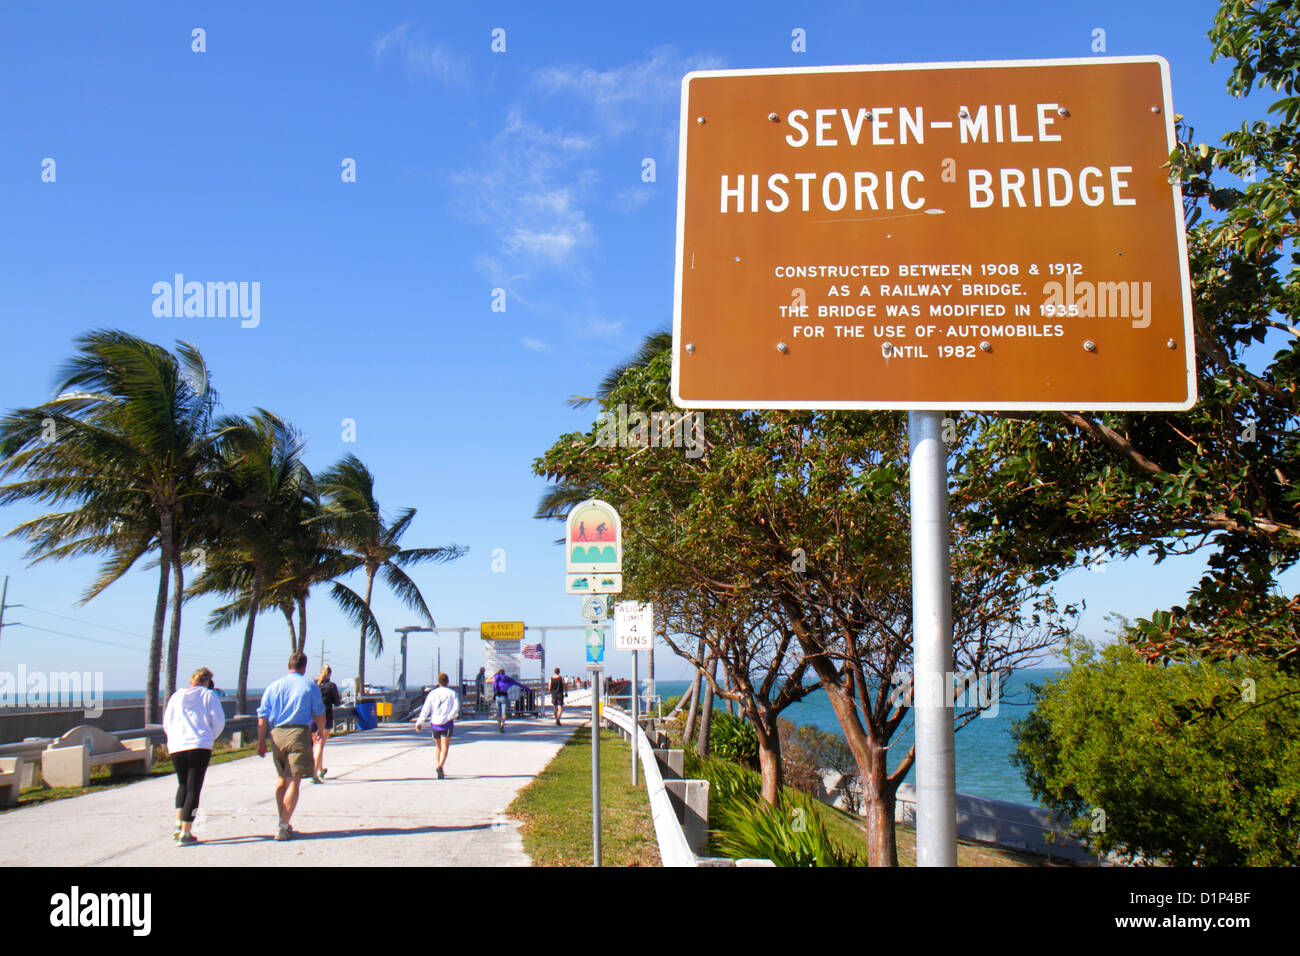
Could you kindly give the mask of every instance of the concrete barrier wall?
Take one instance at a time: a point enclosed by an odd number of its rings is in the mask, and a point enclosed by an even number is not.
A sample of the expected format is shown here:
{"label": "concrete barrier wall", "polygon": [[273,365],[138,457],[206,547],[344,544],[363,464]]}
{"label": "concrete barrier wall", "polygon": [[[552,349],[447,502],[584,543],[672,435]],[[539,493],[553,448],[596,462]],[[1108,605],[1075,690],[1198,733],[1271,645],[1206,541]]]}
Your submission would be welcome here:
{"label": "concrete barrier wall", "polygon": [[[110,733],[144,727],[144,701],[126,701],[104,706],[102,714],[90,718],[83,709],[7,708],[0,710],[0,744],[18,742],[28,737],[45,737],[56,738],[76,726],[84,724],[97,727]],[[236,701],[232,698],[221,701],[228,719],[234,715]],[[255,711],[261,695],[249,696],[249,709]]]}
{"label": "concrete barrier wall", "polygon": [[[1058,820],[1050,811],[1041,808],[958,793],[956,797],[957,831],[960,837],[1015,849],[1022,849],[1059,858],[1080,861],[1097,861],[1095,857],[1076,839],[1068,834],[1065,821]],[[896,821],[914,825],[916,796],[914,785],[904,783],[898,787],[896,805]]]}

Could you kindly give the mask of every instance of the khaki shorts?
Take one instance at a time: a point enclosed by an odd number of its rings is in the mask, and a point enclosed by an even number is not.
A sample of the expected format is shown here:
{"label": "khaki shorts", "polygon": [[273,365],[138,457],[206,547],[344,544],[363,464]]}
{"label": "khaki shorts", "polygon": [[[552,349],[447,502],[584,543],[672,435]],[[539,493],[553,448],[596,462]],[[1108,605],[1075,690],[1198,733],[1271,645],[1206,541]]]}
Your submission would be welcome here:
{"label": "khaki shorts", "polygon": [[271,729],[272,754],[278,775],[283,778],[314,777],[314,758],[311,733],[306,727],[282,726]]}

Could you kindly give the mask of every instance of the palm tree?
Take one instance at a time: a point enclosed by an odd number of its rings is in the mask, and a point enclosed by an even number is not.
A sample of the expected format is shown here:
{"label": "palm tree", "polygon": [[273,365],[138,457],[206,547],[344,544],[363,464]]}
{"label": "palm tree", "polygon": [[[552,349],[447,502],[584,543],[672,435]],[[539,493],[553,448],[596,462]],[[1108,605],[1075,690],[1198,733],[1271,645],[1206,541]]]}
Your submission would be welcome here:
{"label": "palm tree", "polygon": [[401,568],[421,563],[444,563],[461,557],[468,549],[456,545],[440,548],[403,549],[399,543],[416,515],[415,508],[402,509],[390,524],[384,519],[374,492],[374,476],[355,455],[349,455],[318,477],[324,504],[322,521],[332,539],[366,575],[365,597],[357,602],[336,591],[335,599],[360,627],[358,679],[358,692],[363,691],[367,641],[376,656],[383,650],[382,633],[370,609],[375,576],[382,572],[386,583],[404,604],[433,627],[433,618],[419,589]]}
{"label": "palm tree", "polygon": [[[257,614],[263,609],[268,581],[277,581],[284,561],[284,543],[310,514],[316,496],[313,478],[300,457],[306,442],[293,426],[272,413],[260,408],[252,418],[225,418],[221,424],[228,432],[218,448],[220,463],[213,485],[222,508],[204,528],[203,549],[207,559],[202,573],[189,590],[188,597],[209,593],[238,594],[245,626],[238,679],[237,704],[239,713],[247,713],[247,679]],[[237,618],[219,608],[214,617],[218,629],[233,623]]]}
{"label": "palm tree", "polygon": [[88,601],[127,571],[140,557],[157,546],[160,573],[146,677],[146,723],[158,723],[161,656],[170,575],[176,571],[178,522],[187,504],[196,506],[210,494],[203,481],[220,434],[209,428],[216,399],[203,358],[195,346],[178,342],[177,353],[121,331],[97,330],[78,338],[76,354],[56,377],[57,397],[41,405],[13,411],[0,420],[0,475],[22,477],[0,487],[0,504],[26,500],[76,507],[25,523],[9,532],[33,542],[26,555],[35,561],[105,551],[110,555],[82,602]]}
{"label": "palm tree", "polygon": [[295,485],[296,480],[312,481],[305,469],[303,475],[279,485],[279,493],[269,497],[269,511],[255,524],[262,529],[239,546],[237,534],[216,551],[216,558],[190,590],[190,597],[215,592],[235,599],[214,609],[208,619],[208,630],[216,633],[244,621],[244,651],[240,659],[239,710],[246,709],[248,664],[252,646],[252,618],[263,611],[280,610],[289,628],[289,653],[307,647],[307,598],[315,585],[330,583],[330,596],[352,623],[367,627],[367,632],[378,631],[378,624],[359,595],[335,579],[355,569],[360,563],[329,543],[315,493],[305,494],[305,485]]}

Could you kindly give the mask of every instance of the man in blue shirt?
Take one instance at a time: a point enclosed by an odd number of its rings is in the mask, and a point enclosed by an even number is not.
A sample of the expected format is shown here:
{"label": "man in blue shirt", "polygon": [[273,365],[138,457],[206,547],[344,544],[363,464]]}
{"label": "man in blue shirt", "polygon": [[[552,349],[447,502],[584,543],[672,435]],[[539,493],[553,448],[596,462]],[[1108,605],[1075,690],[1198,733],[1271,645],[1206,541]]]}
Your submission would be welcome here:
{"label": "man in blue shirt", "polygon": [[298,801],[301,776],[314,776],[313,727],[317,739],[322,739],[327,732],[324,726],[324,705],[319,685],[305,677],[307,655],[296,651],[288,660],[289,673],[273,682],[262,694],[258,709],[258,755],[265,758],[267,731],[270,727],[271,746],[278,777],[275,795],[280,818],[275,840],[290,840],[294,834],[289,822]]}

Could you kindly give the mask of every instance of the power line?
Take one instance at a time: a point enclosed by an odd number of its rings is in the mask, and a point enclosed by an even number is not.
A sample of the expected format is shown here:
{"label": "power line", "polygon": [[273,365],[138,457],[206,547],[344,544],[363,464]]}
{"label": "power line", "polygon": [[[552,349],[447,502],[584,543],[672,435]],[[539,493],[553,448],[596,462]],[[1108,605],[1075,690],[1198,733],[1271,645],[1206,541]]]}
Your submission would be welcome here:
{"label": "power line", "polygon": [[95,627],[138,638],[139,634],[137,631],[129,631],[76,618],[64,615],[27,605],[27,609],[82,625]]}
{"label": "power line", "polygon": [[[34,625],[21,624],[22,627],[56,635],[137,652],[146,649],[139,646],[133,646],[72,633],[42,627]],[[218,650],[187,644],[184,649],[188,652],[196,652],[206,654],[225,663],[238,663],[238,658],[230,655],[229,649]]]}
{"label": "power line", "polygon": [[[132,637],[139,638],[141,634],[137,631],[130,631],[79,619],[30,606],[24,606],[27,609],[82,625],[95,627]],[[231,654],[232,648],[203,645],[192,642],[183,643],[184,648],[219,655]]]}

